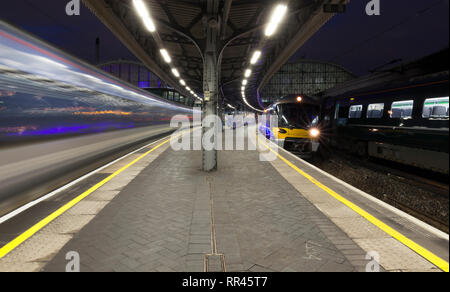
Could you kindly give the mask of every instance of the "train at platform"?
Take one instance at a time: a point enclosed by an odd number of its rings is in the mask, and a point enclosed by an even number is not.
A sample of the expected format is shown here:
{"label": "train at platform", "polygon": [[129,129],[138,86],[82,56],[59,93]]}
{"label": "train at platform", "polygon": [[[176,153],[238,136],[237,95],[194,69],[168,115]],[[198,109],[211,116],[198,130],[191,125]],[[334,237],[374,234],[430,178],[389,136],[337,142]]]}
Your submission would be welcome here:
{"label": "train at platform", "polygon": [[448,175],[449,171],[449,71],[443,71],[397,81],[385,82],[372,86],[325,95],[322,100],[321,127],[323,144],[348,151],[360,157],[368,157],[386,160],[401,164]]}
{"label": "train at platform", "polygon": [[[294,94],[285,97],[266,108],[267,119],[260,128],[266,137],[287,150],[302,156],[310,156],[322,151],[344,150],[360,157],[381,159],[399,164],[446,175],[449,175],[449,89],[448,48],[416,61],[352,80],[314,96]],[[273,119],[277,122],[278,126],[273,126]]]}
{"label": "train at platform", "polygon": [[319,127],[320,101],[318,98],[304,95],[295,95],[290,95],[271,105],[265,112],[266,120],[260,124],[260,130],[266,137],[285,149],[305,157],[309,156],[318,151],[320,142],[319,143],[320,133]]}
{"label": "train at platform", "polygon": [[155,94],[136,87],[57,49],[21,30],[0,20],[0,216],[7,213],[84,175],[156,139],[169,135],[177,129],[171,126],[171,120],[178,115],[186,116],[192,120],[195,111],[192,107],[159,97]]}
{"label": "train at platform", "polygon": [[171,119],[177,115],[193,116],[193,108],[134,86],[57,49],[34,37],[0,20],[0,146],[23,141],[40,140],[56,137],[90,134],[152,126],[169,126]]}

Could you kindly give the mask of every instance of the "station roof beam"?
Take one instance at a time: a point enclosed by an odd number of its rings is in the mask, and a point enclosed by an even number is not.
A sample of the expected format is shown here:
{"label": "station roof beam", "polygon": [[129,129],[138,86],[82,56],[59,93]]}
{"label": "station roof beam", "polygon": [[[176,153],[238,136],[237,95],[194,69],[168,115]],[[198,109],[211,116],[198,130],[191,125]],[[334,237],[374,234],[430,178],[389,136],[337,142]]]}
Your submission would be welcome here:
{"label": "station roof beam", "polygon": [[[219,85],[222,98],[222,105],[226,106],[226,102],[233,105],[244,105],[240,89],[244,78],[248,80],[245,91],[247,101],[256,108],[263,108],[257,94],[271,78],[292,55],[332,17],[333,13],[325,12],[324,4],[347,4],[347,0],[217,0],[219,9],[218,24],[218,43]],[[148,10],[153,26],[141,15],[142,11],[137,13],[132,1],[98,0],[82,0],[97,16],[146,66],[170,85],[181,92],[186,89],[180,82],[181,78],[196,93],[203,92],[204,62],[207,35],[205,28],[208,21],[207,5],[211,0],[140,0]],[[159,53],[164,48],[172,59],[169,65]],[[244,74],[251,68],[251,75],[247,78]],[[178,70],[180,77],[172,73],[174,68]]]}

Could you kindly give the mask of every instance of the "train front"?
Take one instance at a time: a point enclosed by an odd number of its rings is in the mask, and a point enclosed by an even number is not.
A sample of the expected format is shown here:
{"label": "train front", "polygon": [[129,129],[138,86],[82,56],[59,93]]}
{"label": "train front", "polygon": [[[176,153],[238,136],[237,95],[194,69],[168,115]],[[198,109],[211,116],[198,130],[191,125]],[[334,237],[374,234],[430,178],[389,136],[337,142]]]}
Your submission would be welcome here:
{"label": "train front", "polygon": [[319,123],[320,103],[312,97],[302,96],[292,96],[284,99],[273,105],[271,109],[271,114],[275,116],[278,121],[278,125],[271,128],[271,139],[281,147],[287,150],[303,156],[308,156],[318,151],[319,145],[320,132]]}

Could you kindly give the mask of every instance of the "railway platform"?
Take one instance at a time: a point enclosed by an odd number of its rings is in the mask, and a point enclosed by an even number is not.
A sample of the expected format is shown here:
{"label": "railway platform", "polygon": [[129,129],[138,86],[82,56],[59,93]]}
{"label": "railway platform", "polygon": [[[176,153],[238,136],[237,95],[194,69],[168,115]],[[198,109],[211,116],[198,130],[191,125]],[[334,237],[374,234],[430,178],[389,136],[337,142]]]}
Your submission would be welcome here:
{"label": "railway platform", "polygon": [[[219,170],[209,173],[201,172],[201,151],[174,151],[170,146],[170,138],[165,138],[140,149],[107,166],[27,210],[0,224],[0,271],[66,271],[72,255],[78,255],[81,272],[95,271],[224,272],[279,272],[424,271],[448,271],[449,244],[447,235],[337,179],[265,140],[259,139],[257,151],[218,151]],[[276,157],[274,161],[260,161],[260,153],[269,151]]]}

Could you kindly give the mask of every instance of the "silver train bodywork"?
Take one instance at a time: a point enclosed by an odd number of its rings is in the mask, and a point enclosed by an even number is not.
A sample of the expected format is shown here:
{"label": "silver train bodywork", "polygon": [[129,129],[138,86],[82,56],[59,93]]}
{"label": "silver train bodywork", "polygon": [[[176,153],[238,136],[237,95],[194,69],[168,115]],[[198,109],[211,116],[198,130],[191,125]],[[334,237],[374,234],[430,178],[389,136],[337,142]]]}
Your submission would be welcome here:
{"label": "silver train bodywork", "polygon": [[150,140],[174,131],[170,126],[171,119],[177,115],[185,115],[192,119],[194,109],[178,104],[169,102],[124,82],[57,49],[5,23],[0,20],[0,216],[41,196],[115,158],[118,153],[123,153]]}

